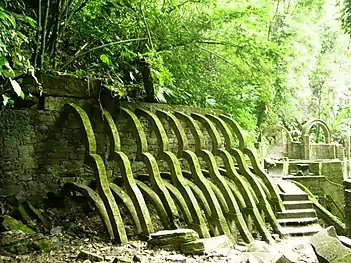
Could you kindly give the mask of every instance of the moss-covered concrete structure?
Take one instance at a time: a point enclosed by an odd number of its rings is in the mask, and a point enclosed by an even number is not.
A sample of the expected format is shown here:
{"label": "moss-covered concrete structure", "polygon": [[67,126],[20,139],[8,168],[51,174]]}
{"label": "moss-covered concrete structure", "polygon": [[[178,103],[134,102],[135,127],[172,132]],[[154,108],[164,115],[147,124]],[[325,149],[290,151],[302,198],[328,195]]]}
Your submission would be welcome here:
{"label": "moss-covered concrete structure", "polygon": [[[110,98],[102,97],[95,91],[89,95],[79,90],[73,89],[73,93],[55,94],[51,88],[37,109],[7,110],[0,111],[0,154],[0,198],[3,199],[12,194],[20,200],[28,200],[38,205],[47,193],[66,194],[77,192],[86,197],[97,208],[110,239],[118,243],[128,242],[121,206],[129,213],[137,234],[149,237],[155,230],[152,218],[158,217],[164,229],[178,228],[180,221],[196,231],[203,238],[225,234],[234,243],[240,240],[251,243],[256,235],[269,242],[274,242],[272,234],[284,235],[285,233],[280,220],[291,217],[291,212],[287,210],[276,185],[262,167],[255,152],[248,147],[239,125],[231,118],[219,111],[157,104],[129,103],[118,105]],[[151,215],[150,206],[154,207],[157,215]]]}

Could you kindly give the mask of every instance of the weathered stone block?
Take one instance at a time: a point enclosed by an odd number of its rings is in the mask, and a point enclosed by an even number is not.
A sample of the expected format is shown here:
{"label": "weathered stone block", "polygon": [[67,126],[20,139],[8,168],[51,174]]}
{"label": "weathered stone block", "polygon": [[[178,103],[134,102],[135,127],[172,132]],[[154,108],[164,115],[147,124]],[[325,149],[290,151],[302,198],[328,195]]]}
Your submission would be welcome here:
{"label": "weathered stone block", "polygon": [[150,247],[159,247],[164,249],[173,250],[179,250],[182,244],[189,242],[197,241],[195,240],[199,239],[199,237],[198,233],[191,229],[178,229],[174,230],[165,230],[157,232],[151,235],[151,239],[147,242]]}
{"label": "weathered stone block", "polygon": [[223,235],[222,236],[212,237],[213,238],[200,239],[192,242],[188,242],[181,245],[181,252],[185,254],[201,254],[210,253],[216,250],[217,249],[226,247],[230,247],[232,243],[231,242],[228,238],[227,236]]}
{"label": "weathered stone block", "polygon": [[104,260],[105,259],[101,256],[95,253],[94,253],[87,251],[83,250],[78,254],[77,259],[78,260],[85,260],[87,259],[93,262],[100,262]]}
{"label": "weathered stone block", "polygon": [[331,229],[328,230],[324,229],[311,237],[311,244],[319,260],[326,260],[326,262],[335,262],[337,259],[342,258],[350,254],[351,254],[351,250],[343,245],[339,240],[339,239],[333,236],[335,235]]}

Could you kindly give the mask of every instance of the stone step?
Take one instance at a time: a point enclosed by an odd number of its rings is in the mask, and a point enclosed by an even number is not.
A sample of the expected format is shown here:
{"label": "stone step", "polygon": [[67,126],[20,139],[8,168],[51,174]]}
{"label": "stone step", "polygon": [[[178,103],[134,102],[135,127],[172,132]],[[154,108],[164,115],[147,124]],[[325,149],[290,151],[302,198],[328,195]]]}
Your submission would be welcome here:
{"label": "stone step", "polygon": [[277,220],[280,225],[305,225],[317,222],[318,218],[316,217],[310,217],[308,218],[293,218],[277,219]]}
{"label": "stone step", "polygon": [[277,218],[279,219],[298,218],[311,218],[316,217],[316,213],[314,209],[296,209],[292,210],[288,210],[283,212],[278,212],[277,214]]}
{"label": "stone step", "polygon": [[305,200],[307,201],[283,201],[283,203],[284,207],[288,210],[301,209],[308,209],[313,208],[313,203],[311,201]]}
{"label": "stone step", "polygon": [[313,235],[323,229],[320,225],[316,224],[312,224],[314,225],[303,226],[299,227],[295,226],[288,226],[282,227],[282,233],[283,235],[302,236]]}
{"label": "stone step", "polygon": [[297,201],[308,200],[308,195],[304,193],[303,195],[303,193],[295,194],[280,193],[280,195],[283,201]]}

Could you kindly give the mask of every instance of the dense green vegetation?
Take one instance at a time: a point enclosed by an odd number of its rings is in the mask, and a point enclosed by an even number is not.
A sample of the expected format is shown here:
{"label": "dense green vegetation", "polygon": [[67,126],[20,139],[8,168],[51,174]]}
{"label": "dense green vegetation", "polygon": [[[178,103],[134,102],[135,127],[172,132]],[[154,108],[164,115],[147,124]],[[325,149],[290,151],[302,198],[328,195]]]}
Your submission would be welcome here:
{"label": "dense green vegetation", "polygon": [[343,34],[350,31],[348,2],[339,6],[329,0],[278,0],[274,1],[264,0],[234,1],[214,0],[2,0],[0,7],[0,91],[4,104],[11,105],[11,96],[27,96],[20,89],[21,74],[32,74],[36,71],[56,71],[70,73],[82,77],[102,78],[107,88],[122,99],[156,101],[222,109],[230,113],[245,129],[256,133],[269,123],[279,123],[291,129],[301,124],[306,118],[317,117],[326,120],[338,133],[340,140],[346,133],[351,116],[348,106],[351,96],[349,88],[351,64],[348,35]]}

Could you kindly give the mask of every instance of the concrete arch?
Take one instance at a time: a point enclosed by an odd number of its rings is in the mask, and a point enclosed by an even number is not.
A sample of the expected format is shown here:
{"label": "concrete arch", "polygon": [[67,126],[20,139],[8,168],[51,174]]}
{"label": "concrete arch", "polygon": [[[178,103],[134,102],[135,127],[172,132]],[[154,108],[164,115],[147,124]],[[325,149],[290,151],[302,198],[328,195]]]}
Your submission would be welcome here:
{"label": "concrete arch", "polygon": [[312,128],[312,127],[316,126],[320,126],[322,129],[324,134],[325,142],[325,143],[330,144],[331,142],[331,133],[329,128],[327,124],[323,121],[319,119],[313,119],[309,121],[303,126],[302,135],[304,136],[309,135]]}
{"label": "concrete arch", "polygon": [[266,137],[267,134],[277,131],[281,130],[282,132],[283,130],[286,136],[286,140],[287,138],[288,143],[293,141],[293,139],[288,129],[283,126],[274,124],[275,125],[271,125],[265,128],[262,133],[263,137]]}

